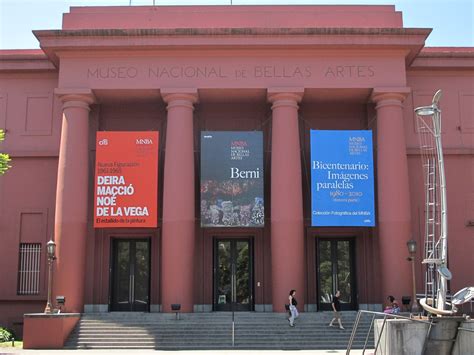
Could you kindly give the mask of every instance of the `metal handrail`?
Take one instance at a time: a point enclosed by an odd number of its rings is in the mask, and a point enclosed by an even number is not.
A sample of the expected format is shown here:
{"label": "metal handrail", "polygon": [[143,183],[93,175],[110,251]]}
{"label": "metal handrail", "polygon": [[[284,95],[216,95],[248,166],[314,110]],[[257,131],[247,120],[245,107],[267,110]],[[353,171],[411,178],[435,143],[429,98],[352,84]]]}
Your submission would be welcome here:
{"label": "metal handrail", "polygon": [[232,312],[232,347],[236,346],[235,345],[235,325],[234,310]]}
{"label": "metal handrail", "polygon": [[[360,310],[357,314],[356,318],[351,334],[348,345],[348,351],[350,351],[350,349],[352,346],[352,345],[355,335],[356,330],[359,323],[362,312],[361,314]],[[346,354],[349,354],[349,352],[346,352]]]}
{"label": "metal handrail", "polygon": [[474,329],[470,329],[461,327],[458,327],[458,330],[470,332],[474,333]]}
{"label": "metal handrail", "polygon": [[[396,314],[389,314],[381,312],[370,311],[366,310],[359,310],[357,314],[356,318],[351,334],[346,351],[346,355],[349,355],[352,348],[353,343],[362,314],[363,313],[371,314],[372,318],[368,333],[366,337],[362,354],[364,354],[367,346],[368,339],[372,330],[373,325],[377,315],[383,316],[383,322],[380,334],[382,334],[386,323],[387,319],[402,319],[420,323],[429,324],[430,326],[437,325],[431,321],[416,319]],[[380,342],[381,336],[380,336],[375,347],[374,353],[376,353]]]}
{"label": "metal handrail", "polygon": [[371,324],[367,333],[367,334],[364,344],[364,353],[365,351],[366,346],[367,348],[368,339],[369,341],[370,334],[372,330],[372,326],[373,326],[376,315],[373,315],[371,322]]}

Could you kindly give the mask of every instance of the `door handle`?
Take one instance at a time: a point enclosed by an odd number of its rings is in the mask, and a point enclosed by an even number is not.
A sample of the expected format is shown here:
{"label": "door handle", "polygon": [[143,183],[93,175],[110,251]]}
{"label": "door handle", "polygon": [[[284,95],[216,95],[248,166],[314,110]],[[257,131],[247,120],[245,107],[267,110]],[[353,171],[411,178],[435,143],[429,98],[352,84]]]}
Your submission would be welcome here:
{"label": "door handle", "polygon": [[131,299],[131,303],[134,303],[135,299],[134,294],[135,294],[134,287],[135,289],[134,279],[134,275],[132,275],[131,278],[132,287],[131,288],[131,293],[132,297]]}
{"label": "door handle", "polygon": [[233,282],[232,297],[233,298],[232,300],[235,304],[236,300],[236,271],[235,264],[232,264],[232,278]]}
{"label": "door handle", "polygon": [[231,297],[230,302],[232,303],[234,299],[234,284],[233,271],[232,273],[233,268],[231,266]]}
{"label": "door handle", "polygon": [[237,289],[236,284],[236,277],[234,273],[234,302],[237,302],[236,291],[236,287]]}
{"label": "door handle", "polygon": [[132,290],[132,275],[130,275],[129,278],[129,303],[133,302],[132,301],[132,294],[131,296]]}

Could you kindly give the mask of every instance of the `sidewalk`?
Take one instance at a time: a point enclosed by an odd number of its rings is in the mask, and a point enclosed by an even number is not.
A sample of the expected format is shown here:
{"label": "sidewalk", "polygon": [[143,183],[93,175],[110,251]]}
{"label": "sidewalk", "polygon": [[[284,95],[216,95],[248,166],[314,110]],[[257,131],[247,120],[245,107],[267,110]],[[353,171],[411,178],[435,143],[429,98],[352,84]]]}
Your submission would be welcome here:
{"label": "sidewalk", "polygon": [[[2,348],[0,351],[0,355],[7,354],[12,354],[57,355],[88,355],[137,354],[169,354],[174,351],[150,350],[129,350],[125,349],[99,350],[29,350]],[[346,354],[346,350],[279,350],[191,350],[187,351],[175,351],[181,355],[230,355],[228,354],[251,355],[255,354],[264,355],[274,355],[278,354],[283,355],[320,355],[324,354],[337,355],[341,355]],[[353,350],[349,353],[352,355],[361,355],[363,350]],[[366,351],[365,354],[372,355],[374,351]]]}

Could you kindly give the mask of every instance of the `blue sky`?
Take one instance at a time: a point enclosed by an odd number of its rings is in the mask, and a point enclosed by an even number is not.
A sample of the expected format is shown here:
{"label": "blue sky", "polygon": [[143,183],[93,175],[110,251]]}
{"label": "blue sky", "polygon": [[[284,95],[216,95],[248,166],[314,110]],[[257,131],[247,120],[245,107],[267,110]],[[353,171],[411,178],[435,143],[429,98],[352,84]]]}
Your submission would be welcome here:
{"label": "blue sky", "polygon": [[[404,27],[422,27],[433,28],[433,31],[427,41],[426,46],[469,46],[474,47],[474,0],[394,0],[390,1],[376,0],[341,0],[337,1],[325,0],[232,0],[234,5],[264,5],[331,4],[395,4],[397,11],[403,11]],[[32,49],[39,48],[37,41],[31,31],[37,29],[61,29],[62,13],[68,12],[69,6],[120,5],[128,7],[130,0],[0,0],[0,49]],[[159,5],[229,5],[231,0],[131,0],[132,5]]]}

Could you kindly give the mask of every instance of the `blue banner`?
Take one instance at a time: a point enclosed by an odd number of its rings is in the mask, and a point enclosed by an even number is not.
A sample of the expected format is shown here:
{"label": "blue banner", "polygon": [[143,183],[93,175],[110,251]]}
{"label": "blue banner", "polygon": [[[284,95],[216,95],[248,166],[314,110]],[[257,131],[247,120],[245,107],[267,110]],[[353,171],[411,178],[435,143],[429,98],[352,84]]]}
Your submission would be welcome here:
{"label": "blue banner", "polygon": [[311,182],[312,204],[312,226],[364,226],[371,227],[375,226],[374,197],[373,159],[372,142],[372,131],[351,131],[311,130],[310,134],[311,154]]}

